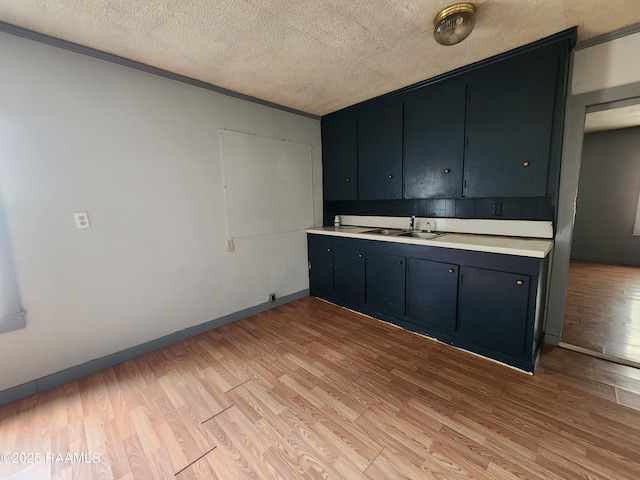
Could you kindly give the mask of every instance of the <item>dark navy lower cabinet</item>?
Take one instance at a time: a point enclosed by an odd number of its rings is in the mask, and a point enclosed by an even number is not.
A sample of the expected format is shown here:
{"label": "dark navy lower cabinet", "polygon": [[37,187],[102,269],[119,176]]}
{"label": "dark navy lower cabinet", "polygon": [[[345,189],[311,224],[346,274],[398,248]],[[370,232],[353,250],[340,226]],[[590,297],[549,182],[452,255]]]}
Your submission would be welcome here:
{"label": "dark navy lower cabinet", "polygon": [[460,295],[464,300],[460,306],[459,336],[474,343],[508,355],[521,356],[525,353],[526,331],[530,280],[528,276],[491,270],[468,267],[464,267]]}
{"label": "dark navy lower cabinet", "polygon": [[334,247],[334,286],[336,296],[347,302],[359,305],[364,305],[365,301],[365,275],[366,257],[364,251],[350,248]]}
{"label": "dark navy lower cabinet", "polygon": [[408,244],[314,234],[308,234],[308,242],[311,294],[453,345],[533,373],[543,338],[543,310],[545,303],[548,257],[544,259]]}
{"label": "dark navy lower cabinet", "polygon": [[396,317],[403,317],[405,313],[405,277],[406,261],[405,257],[381,253],[367,252],[366,259],[366,304],[368,308]]}
{"label": "dark navy lower cabinet", "polygon": [[411,322],[429,329],[452,333],[456,332],[459,266],[457,265],[412,258],[409,261],[407,284],[407,317]]}
{"label": "dark navy lower cabinet", "polygon": [[329,239],[330,237],[315,236],[309,237],[308,248],[308,253],[310,273],[310,290],[315,290],[330,295],[334,295],[334,273],[333,244]]}

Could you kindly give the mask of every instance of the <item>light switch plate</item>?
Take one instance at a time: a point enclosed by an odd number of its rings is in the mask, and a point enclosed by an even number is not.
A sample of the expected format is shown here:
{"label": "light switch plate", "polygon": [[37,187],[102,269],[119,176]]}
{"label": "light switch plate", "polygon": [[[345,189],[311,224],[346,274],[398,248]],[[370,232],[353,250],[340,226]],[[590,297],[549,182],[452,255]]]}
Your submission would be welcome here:
{"label": "light switch plate", "polygon": [[77,230],[78,229],[90,228],[90,226],[87,212],[76,212],[78,213],[74,213],[74,217]]}

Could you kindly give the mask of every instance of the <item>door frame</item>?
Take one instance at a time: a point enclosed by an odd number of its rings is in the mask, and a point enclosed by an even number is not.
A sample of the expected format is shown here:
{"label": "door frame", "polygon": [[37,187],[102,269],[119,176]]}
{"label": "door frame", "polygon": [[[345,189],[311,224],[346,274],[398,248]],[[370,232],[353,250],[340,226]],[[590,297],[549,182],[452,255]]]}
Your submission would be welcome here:
{"label": "door frame", "polygon": [[560,179],[554,253],[553,254],[545,335],[545,343],[556,345],[560,342],[565,302],[572,239],[575,221],[576,203],[584,137],[585,116],[588,112],[623,106],[632,103],[640,103],[640,82],[599,90],[578,95],[568,96],[566,102],[563,145]]}

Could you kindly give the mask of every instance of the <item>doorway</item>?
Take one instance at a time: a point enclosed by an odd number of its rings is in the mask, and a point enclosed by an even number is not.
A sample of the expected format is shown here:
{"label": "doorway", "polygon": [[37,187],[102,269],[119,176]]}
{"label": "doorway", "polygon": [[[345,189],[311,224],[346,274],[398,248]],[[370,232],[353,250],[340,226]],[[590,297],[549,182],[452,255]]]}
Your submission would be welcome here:
{"label": "doorway", "polygon": [[587,109],[570,257],[560,346],[640,368],[640,153],[640,105],[633,100],[602,105]]}

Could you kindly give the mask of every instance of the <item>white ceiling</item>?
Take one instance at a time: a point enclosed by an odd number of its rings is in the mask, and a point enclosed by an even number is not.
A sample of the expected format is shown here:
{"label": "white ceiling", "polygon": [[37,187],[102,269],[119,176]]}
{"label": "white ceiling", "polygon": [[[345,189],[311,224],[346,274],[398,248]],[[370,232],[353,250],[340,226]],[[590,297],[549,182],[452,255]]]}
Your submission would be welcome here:
{"label": "white ceiling", "polygon": [[0,21],[5,22],[177,73],[250,96],[316,115],[322,115],[517,47],[577,25],[579,40],[585,40],[640,21],[639,0],[476,0],[477,26],[469,38],[457,46],[439,46],[432,38],[433,18],[440,9],[455,2],[451,0],[58,0],[0,0]]}

